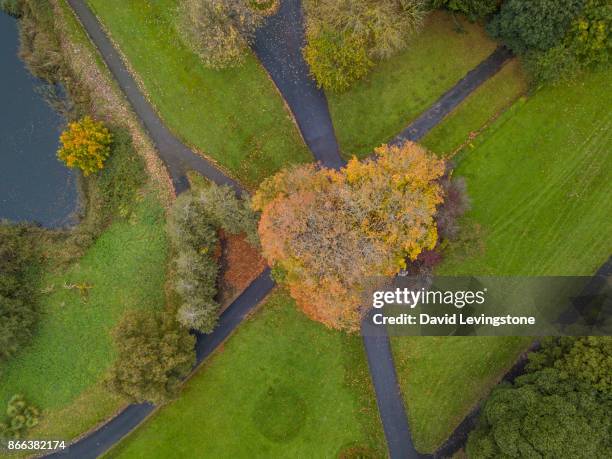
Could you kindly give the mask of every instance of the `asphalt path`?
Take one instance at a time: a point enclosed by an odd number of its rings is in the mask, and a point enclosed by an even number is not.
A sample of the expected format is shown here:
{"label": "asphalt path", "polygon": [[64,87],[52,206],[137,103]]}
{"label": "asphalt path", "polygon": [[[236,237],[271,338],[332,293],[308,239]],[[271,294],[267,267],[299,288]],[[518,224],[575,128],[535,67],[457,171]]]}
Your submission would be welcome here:
{"label": "asphalt path", "polygon": [[[129,405],[113,418],[100,427],[70,445],[66,449],[58,451],[47,456],[48,458],[77,459],[95,459],[107,451],[142,423],[155,409],[154,405],[147,403]],[[214,331],[209,334],[196,333],[196,362],[194,370],[228,338],[236,328],[245,318],[272,289],[274,285],[268,268],[250,284],[244,292],[221,314],[218,324]]]}
{"label": "asphalt path", "polygon": [[416,142],[424,136],[476,89],[482,84],[498,72],[508,60],[512,57],[512,53],[507,48],[500,46],[496,50],[477,66],[466,74],[466,76],[462,79],[443,95],[429,108],[407,127],[390,143],[397,145],[402,143],[407,140]]}
{"label": "asphalt path", "polygon": [[237,191],[241,191],[242,187],[233,179],[218,168],[215,164],[194,152],[177,138],[165,125],[161,120],[154,109],[143,94],[133,77],[127,69],[118,51],[109,38],[95,15],[89,8],[83,0],[67,0],[70,5],[104,60],[156,147],[159,155],[167,168],[177,193],[185,191],[189,186],[185,173],[190,169],[198,172],[219,185],[227,184]]}
{"label": "asphalt path", "polygon": [[341,157],[330,114],[326,97],[323,91],[319,89],[309,73],[309,68],[302,55],[302,49],[305,43],[303,13],[300,0],[282,0],[279,10],[276,14],[266,19],[264,25],[257,30],[252,48],[261,62],[268,72],[292,112],[305,141],[317,160],[326,167],[338,169],[345,164]]}
{"label": "asphalt path", "polygon": [[[299,0],[283,0],[278,13],[268,19],[256,35],[253,49],[270,75],[289,106],[307,144],[322,166],[338,169],[345,164],[340,155],[325,95],[312,80],[301,52],[304,42],[303,12]],[[67,0],[87,32],[155,144],[160,155],[168,170],[177,193],[187,190],[189,185],[185,174],[187,170],[195,170],[216,183],[229,185],[237,191],[243,190],[239,184],[209,161],[194,152],[169,131],[141,91],[96,17],[82,0]],[[376,394],[378,406],[391,458],[418,458],[427,457],[417,452],[413,445],[391,351],[388,336],[368,336],[364,334],[363,341]],[[499,47],[492,55],[472,71],[395,139],[396,144],[407,140],[417,141],[475,89],[498,70],[510,56],[507,50]],[[45,457],[85,459],[96,458],[109,449],[145,420],[156,407],[146,403],[130,405],[109,421],[63,450]],[[223,313],[215,330],[209,334],[196,334],[196,367],[218,347],[269,292],[275,286],[267,268]]]}

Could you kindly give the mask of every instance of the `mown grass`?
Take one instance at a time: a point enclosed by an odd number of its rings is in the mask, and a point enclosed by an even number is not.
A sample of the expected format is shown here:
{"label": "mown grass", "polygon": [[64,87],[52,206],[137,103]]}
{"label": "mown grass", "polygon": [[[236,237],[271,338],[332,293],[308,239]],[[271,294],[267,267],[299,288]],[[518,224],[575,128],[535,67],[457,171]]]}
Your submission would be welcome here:
{"label": "mown grass", "polygon": [[341,149],[345,156],[355,155],[363,156],[372,152],[373,148],[392,139],[423,111],[431,105],[446,91],[459,81],[465,74],[488,56],[497,45],[488,38],[482,27],[459,18],[463,31],[459,31],[451,15],[438,11],[429,15],[422,30],[416,35],[406,51],[386,61],[379,63],[365,81],[358,84],[347,92],[339,94],[328,94],[330,110]]}
{"label": "mown grass", "polygon": [[440,269],[440,273],[548,275],[591,275],[609,257],[612,247],[609,236],[612,229],[612,202],[609,198],[612,170],[610,129],[612,125],[612,94],[604,89],[612,82],[612,72],[600,72],[584,76],[581,81],[572,85],[544,88],[531,97],[516,104],[476,141],[475,148],[468,148],[461,154],[455,174],[465,177],[473,206],[466,219],[467,228],[477,232],[483,246],[465,250],[457,246]]}
{"label": "mown grass", "polygon": [[159,411],[108,456],[125,458],[138,457],[156,458],[177,457],[337,457],[340,452],[348,450],[367,452],[373,457],[386,457],[384,442],[360,338],[332,331],[310,320],[298,311],[286,293],[274,292],[255,314],[243,324],[227,342],[187,383],[179,399]]}
{"label": "mown grass", "polygon": [[477,135],[480,129],[514,103],[521,95],[525,94],[528,88],[527,80],[522,71],[519,61],[515,59],[506,64],[498,73],[485,82],[454,110],[450,113],[433,129],[421,140],[422,144],[435,153],[442,155],[448,155],[452,153],[463,145],[469,145],[470,140]]}
{"label": "mown grass", "polygon": [[253,186],[285,165],[312,160],[280,97],[263,69],[251,54],[243,66],[220,71],[207,69],[198,57],[183,44],[175,27],[177,0],[162,0],[154,2],[143,0],[87,0],[106,27],[142,83],[149,98],[169,127],[186,142],[212,158],[247,185]]}
{"label": "mown grass", "polygon": [[[612,202],[609,195],[612,172],[610,128],[612,124],[612,94],[605,90],[610,84],[612,73],[602,72],[585,76],[583,80],[573,85],[542,89],[528,99],[521,99],[477,139],[474,146],[463,152],[455,174],[465,176],[473,207],[465,220],[465,232],[461,243],[452,248],[437,274],[455,275],[592,275],[612,252]],[[404,338],[393,338],[393,349],[401,388],[406,402],[415,444],[422,452],[430,452],[439,447],[468,412],[490,389],[529,342],[529,338],[493,337]]]}
{"label": "mown grass", "polygon": [[[110,331],[126,311],[133,308],[160,308],[164,303],[164,285],[167,249],[164,227],[164,211],[152,195],[147,195],[136,207],[132,216],[127,219],[118,219],[98,238],[81,259],[62,272],[49,271],[42,279],[40,301],[41,317],[34,337],[29,346],[0,367],[0,402],[2,407],[14,393],[22,393],[33,403],[43,410],[43,418],[70,405],[99,382],[115,357]],[[68,416],[65,430],[53,425],[42,424],[67,440],[100,421],[99,416],[108,416],[116,407],[117,400],[110,398],[108,391],[100,386],[95,397],[88,396],[89,406]],[[68,287],[75,284],[91,286],[86,295],[81,295],[77,289]],[[36,429],[30,434],[45,435],[47,429]],[[111,412],[104,409],[100,412],[95,408],[110,406]],[[86,416],[86,412],[93,412],[92,417]]]}

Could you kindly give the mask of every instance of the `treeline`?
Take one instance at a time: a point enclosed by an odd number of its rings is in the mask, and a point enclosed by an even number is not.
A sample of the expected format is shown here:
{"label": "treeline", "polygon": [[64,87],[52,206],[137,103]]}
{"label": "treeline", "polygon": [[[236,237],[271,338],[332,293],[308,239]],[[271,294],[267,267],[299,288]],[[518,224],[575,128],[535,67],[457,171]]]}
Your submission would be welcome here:
{"label": "treeline", "polygon": [[[536,84],[572,78],[584,69],[608,65],[612,43],[610,31],[612,19],[612,4],[606,0],[336,0],[305,0],[306,43],[303,52],[313,77],[321,88],[338,92],[347,90],[357,82],[365,78],[378,62],[388,59],[410,46],[410,38],[419,31],[427,13],[433,9],[444,8],[455,14],[464,14],[469,20],[487,23],[487,31],[521,57]],[[182,0],[178,12],[176,26],[185,43],[201,56],[205,65],[217,69],[241,64],[256,30],[263,22],[265,17],[276,10],[279,1],[272,0],[255,2],[244,0]]]}

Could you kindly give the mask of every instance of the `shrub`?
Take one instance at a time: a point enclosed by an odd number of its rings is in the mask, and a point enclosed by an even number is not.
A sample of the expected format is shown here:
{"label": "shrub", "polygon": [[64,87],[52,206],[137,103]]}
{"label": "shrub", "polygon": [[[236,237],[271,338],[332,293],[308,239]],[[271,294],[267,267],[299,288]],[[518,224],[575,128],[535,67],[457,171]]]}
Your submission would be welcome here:
{"label": "shrub", "polygon": [[204,64],[212,68],[219,69],[238,65],[243,62],[245,53],[256,29],[261,23],[264,16],[272,12],[276,5],[276,1],[256,0],[182,0],[179,10],[179,20],[177,24],[178,31],[186,44],[203,59]]}
{"label": "shrub", "polygon": [[432,0],[432,8],[445,8],[453,12],[461,13],[467,16],[472,22],[490,15],[497,11],[499,4],[499,0]]}
{"label": "shrub", "polygon": [[24,396],[20,394],[16,394],[9,400],[5,414],[7,414],[3,422],[0,422],[0,441],[5,442],[12,439],[17,440],[23,438],[27,431],[38,424],[40,415],[40,411],[34,406],[28,403]]}
{"label": "shrub", "polygon": [[492,36],[499,39],[517,54],[523,54],[529,51],[545,51],[561,43],[571,23],[583,6],[583,0],[532,0],[527,2],[522,0],[508,0],[503,3],[499,13],[494,17],[487,27]]}
{"label": "shrub", "polygon": [[456,179],[452,179],[446,174],[440,181],[443,191],[444,201],[438,208],[435,218],[439,236],[444,239],[452,240],[457,237],[459,230],[458,220],[469,208],[470,204],[467,196],[465,180],[462,178]]}
{"label": "shrub", "polygon": [[104,167],[104,164],[110,154],[110,147],[112,140],[112,135],[102,122],[94,121],[90,116],[85,116],[79,121],[69,123],[68,128],[61,134],[60,138],[61,146],[57,153],[59,158],[66,163],[68,167],[72,168],[76,167],[82,170],[85,176],[87,176],[100,170]]}
{"label": "shrub", "polygon": [[251,245],[258,245],[257,230],[257,217],[246,198],[239,199],[230,187],[211,184],[199,191],[184,193],[175,202],[169,220],[169,234],[177,255],[175,259],[176,271],[174,286],[182,301],[177,314],[178,321],[185,326],[205,333],[212,332],[217,322],[220,305],[214,300],[217,293],[217,279],[219,270],[215,257],[219,242],[217,232],[219,228],[230,234],[246,233]]}
{"label": "shrub", "polygon": [[407,265],[405,259],[415,260],[421,252],[436,247],[437,231],[434,218],[437,206],[443,202],[443,191],[438,181],[444,172],[444,162],[430,155],[418,145],[408,142],[400,147],[383,146],[377,150],[377,158],[359,162],[354,157],[342,171],[318,169],[313,165],[305,165],[282,171],[262,184],[253,199],[255,209],[262,211],[259,232],[264,255],[277,274],[281,274],[301,309],[310,317],[332,327],[350,330],[358,329],[363,312],[361,308],[364,280],[371,276],[396,274]]}
{"label": "shrub", "polygon": [[195,361],[194,345],[196,340],[176,320],[173,314],[166,312],[132,311],[125,316],[113,333],[114,342],[119,356],[110,371],[108,379],[109,388],[135,402],[149,401],[155,403],[164,403],[177,394],[180,382],[190,371]]}
{"label": "shrub", "polygon": [[34,299],[34,289],[32,284],[34,280],[33,271],[36,271],[40,256],[29,232],[29,228],[24,225],[19,225],[0,223],[0,277],[0,362],[12,356],[29,341],[38,317],[38,313]]}
{"label": "shrub", "polygon": [[325,33],[309,40],[308,44],[304,49],[304,57],[310,68],[311,73],[319,86],[325,89],[340,92],[346,90],[367,74],[374,64],[367,55],[365,41],[360,37],[344,33]]}
{"label": "shrub", "polygon": [[213,330],[218,318],[219,305],[214,299],[217,292],[216,283],[218,272],[218,267],[214,255],[218,242],[217,232],[203,203],[192,193],[185,193],[178,198],[173,207],[169,220],[169,234],[177,254],[174,288],[181,298],[182,302],[177,315],[179,322],[186,327],[193,328],[205,333]]}
{"label": "shrub", "polygon": [[310,0],[307,6],[307,44],[304,49],[305,59],[310,66],[312,75],[321,87],[336,91],[343,91],[365,76],[373,66],[374,61],[388,58],[406,47],[409,38],[421,25],[425,9],[425,2],[421,0]]}
{"label": "shrub", "polygon": [[146,184],[147,176],[143,159],[133,148],[131,136],[127,130],[114,127],[112,131],[111,155],[105,164],[104,171],[93,178],[98,193],[97,197],[103,207],[102,213],[108,217],[115,215],[128,213],[135,200],[137,192]]}

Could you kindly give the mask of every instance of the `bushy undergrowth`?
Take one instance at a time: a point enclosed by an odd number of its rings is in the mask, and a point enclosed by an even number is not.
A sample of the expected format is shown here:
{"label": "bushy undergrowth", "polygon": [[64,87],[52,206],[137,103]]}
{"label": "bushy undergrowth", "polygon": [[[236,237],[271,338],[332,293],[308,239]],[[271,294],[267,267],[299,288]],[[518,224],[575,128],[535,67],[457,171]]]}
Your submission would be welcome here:
{"label": "bushy undergrowth", "polygon": [[90,95],[70,69],[64,60],[64,54],[61,49],[60,37],[56,27],[52,6],[48,1],[26,0],[18,0],[20,16],[19,27],[20,45],[19,56],[25,63],[31,73],[48,84],[40,89],[52,106],[68,119],[77,119],[90,113],[92,105]]}
{"label": "bushy undergrowth", "polygon": [[0,445],[11,439],[17,440],[23,437],[29,429],[37,425],[39,421],[40,413],[39,409],[29,403],[22,394],[15,394],[9,401],[5,413],[5,417],[0,424]]}
{"label": "bushy undergrowth", "polygon": [[37,273],[40,256],[39,250],[34,242],[35,234],[39,232],[36,228],[21,224],[10,224],[6,222],[0,222],[0,362],[9,358],[19,351],[31,339],[38,317],[36,303]]}
{"label": "bushy undergrowth", "polygon": [[5,12],[10,15],[18,18],[21,14],[21,0],[0,0],[0,10]]}

